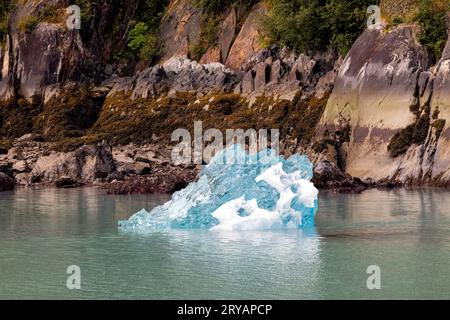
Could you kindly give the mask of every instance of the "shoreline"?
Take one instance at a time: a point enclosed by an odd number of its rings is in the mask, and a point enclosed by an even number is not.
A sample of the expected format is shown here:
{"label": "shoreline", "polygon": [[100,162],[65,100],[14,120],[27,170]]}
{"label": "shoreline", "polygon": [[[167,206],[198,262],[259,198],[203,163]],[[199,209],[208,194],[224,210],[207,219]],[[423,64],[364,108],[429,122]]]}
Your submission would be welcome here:
{"label": "shoreline", "polygon": [[[14,189],[0,192],[0,194],[3,193],[12,192],[20,190],[63,190],[86,189],[93,188],[105,191],[105,194],[114,196],[129,195],[171,195],[177,191],[164,193],[153,192],[141,193],[143,192],[116,193],[110,192],[111,183],[101,182],[96,182],[92,183],[87,183],[69,187],[58,187],[53,184],[36,184],[27,186],[21,185],[15,185]],[[378,185],[370,186],[363,189],[355,188],[353,191],[346,188],[340,189],[317,188],[320,192],[324,192],[334,194],[358,194],[367,191],[377,190],[378,191],[392,191],[396,190],[415,191],[421,191],[425,190],[436,191],[443,191],[450,192],[450,188],[448,187],[428,185],[397,185],[393,186]]]}
{"label": "shoreline", "polygon": [[[63,152],[53,150],[51,143],[34,141],[32,135],[26,135],[16,140],[13,147],[4,150],[0,156],[0,192],[10,190],[19,187],[45,187],[68,188],[97,185],[106,190],[111,194],[171,194],[186,187],[190,183],[197,180],[202,165],[182,165],[176,166],[171,163],[171,145],[151,143],[147,144],[132,144],[113,146],[104,141],[96,144],[86,144],[72,151]],[[307,149],[290,150],[283,149],[279,152],[286,157],[293,154],[306,154],[314,165],[314,173],[311,182],[320,190],[328,190],[335,193],[358,193],[370,189],[390,190],[400,188],[410,189],[425,188],[448,189],[449,183],[445,182],[410,180],[403,182],[386,178],[376,182],[369,179],[364,181],[359,178],[351,176],[344,172],[333,162],[319,157]]]}

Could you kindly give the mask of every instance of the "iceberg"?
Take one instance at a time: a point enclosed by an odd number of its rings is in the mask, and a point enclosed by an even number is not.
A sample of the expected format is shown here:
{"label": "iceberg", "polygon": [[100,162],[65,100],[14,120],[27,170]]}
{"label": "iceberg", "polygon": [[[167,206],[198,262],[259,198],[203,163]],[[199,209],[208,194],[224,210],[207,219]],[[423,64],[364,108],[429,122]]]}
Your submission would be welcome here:
{"label": "iceberg", "polygon": [[248,154],[238,143],[223,150],[214,157],[209,164],[203,167],[197,182],[191,183],[184,189],[173,194],[172,199],[163,205],[156,207],[149,212],[144,209],[132,216],[127,220],[118,222],[121,230],[152,231],[168,229],[182,229],[201,228],[215,230],[261,230],[287,228],[302,228],[314,225],[314,219],[318,206],[318,191],[310,181],[313,173],[313,167],[307,156],[296,154],[286,159],[276,155],[274,150],[267,149],[254,154]]}

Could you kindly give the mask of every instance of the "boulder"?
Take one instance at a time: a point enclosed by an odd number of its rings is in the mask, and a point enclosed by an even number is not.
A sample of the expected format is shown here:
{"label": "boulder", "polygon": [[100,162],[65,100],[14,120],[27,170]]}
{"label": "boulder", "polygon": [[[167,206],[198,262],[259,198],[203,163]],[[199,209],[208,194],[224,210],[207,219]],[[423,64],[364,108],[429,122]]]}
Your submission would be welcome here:
{"label": "boulder", "polygon": [[186,57],[178,56],[170,59],[162,65],[158,65],[145,69],[137,74],[133,77],[124,78],[116,81],[108,96],[112,96],[127,93],[131,93],[132,99],[155,97],[169,92],[183,92],[194,91],[202,93],[219,92],[231,92],[240,80],[239,74],[227,68],[223,64],[215,63],[201,64]]}
{"label": "boulder", "polygon": [[173,90],[180,91],[219,92],[227,92],[231,91],[239,80],[238,75],[233,71],[227,68],[223,64],[217,63],[213,63],[202,65],[196,62],[182,57],[172,58],[163,65],[170,78],[170,86]]}
{"label": "boulder", "polygon": [[[146,98],[154,97],[169,89],[170,85],[169,85],[166,73],[164,68],[159,65],[154,66],[146,69],[141,72],[137,73],[132,81],[135,85],[132,95],[132,99],[141,98],[148,99]],[[131,85],[127,87],[131,89]]]}
{"label": "boulder", "polygon": [[43,156],[38,159],[31,173],[31,178],[32,182],[53,183],[62,178],[69,178],[80,183],[91,183],[95,180],[105,178],[115,170],[115,164],[111,152],[111,148],[103,143],[96,145],[87,145],[82,147],[75,151],[66,153],[58,152],[53,152],[46,156]]}
{"label": "boulder", "polygon": [[29,171],[28,165],[26,161],[25,160],[22,160],[15,162],[12,166],[13,171],[20,173],[26,172]]}
{"label": "boulder", "polygon": [[151,172],[151,168],[149,164],[148,163],[140,162],[135,162],[131,163],[121,164],[117,166],[117,171],[122,173],[125,175],[143,175],[148,174]]}
{"label": "boulder", "polygon": [[321,189],[325,189],[337,191],[342,192],[360,192],[366,189],[368,185],[364,183],[359,179],[351,177],[350,175],[346,174],[333,163],[326,160],[317,162],[314,168],[313,177],[312,181],[317,188]]}
{"label": "boulder", "polygon": [[302,86],[310,86],[313,81],[312,77],[314,68],[317,62],[313,59],[301,53],[300,55],[292,67],[290,72],[288,76],[288,81],[299,81]]}
{"label": "boulder", "polygon": [[80,185],[78,182],[73,179],[69,177],[61,177],[55,181],[55,186],[58,188],[72,188],[79,187]]}
{"label": "boulder", "polygon": [[18,142],[31,141],[33,137],[33,134],[29,133],[27,134],[26,134],[16,139]]}
{"label": "boulder", "polygon": [[139,150],[135,155],[134,158],[135,161],[139,162],[148,163],[154,162],[158,159],[155,159],[155,153],[151,151],[147,151],[147,152]]}
{"label": "boulder", "polygon": [[242,82],[241,87],[242,93],[244,93],[244,94],[253,92],[255,88],[254,81],[254,72],[253,70],[249,70],[245,75]]}
{"label": "boulder", "polygon": [[267,63],[263,62],[261,62],[254,67],[255,74],[254,83],[254,89],[257,90],[265,87],[265,85],[269,82],[270,76],[270,67]]}
{"label": "boulder", "polygon": [[270,83],[278,83],[281,79],[283,75],[283,68],[281,60],[275,60],[271,66],[270,75]]}
{"label": "boulder", "polygon": [[4,173],[0,172],[0,192],[13,190],[14,188],[14,180],[10,177]]}

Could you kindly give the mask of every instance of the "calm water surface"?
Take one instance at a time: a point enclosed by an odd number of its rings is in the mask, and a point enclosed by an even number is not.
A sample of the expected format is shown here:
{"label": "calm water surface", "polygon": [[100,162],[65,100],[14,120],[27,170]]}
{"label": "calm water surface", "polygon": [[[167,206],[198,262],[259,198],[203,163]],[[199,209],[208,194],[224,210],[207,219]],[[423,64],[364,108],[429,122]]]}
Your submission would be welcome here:
{"label": "calm water surface", "polygon": [[[0,298],[81,299],[91,298],[160,299],[317,299],[450,298],[450,192],[435,190],[407,191],[367,191],[359,195],[338,195],[322,192],[319,197],[320,205],[315,228],[307,231],[298,230],[254,232],[214,232],[203,230],[161,232],[143,235],[119,232],[116,223],[143,208],[149,209],[168,200],[167,196],[110,196],[95,188],[69,190],[20,190],[9,193],[0,193]],[[66,267],[77,264],[81,269],[81,290],[68,290],[66,286]],[[378,265],[381,269],[381,290],[369,291],[366,286],[368,265]]]}

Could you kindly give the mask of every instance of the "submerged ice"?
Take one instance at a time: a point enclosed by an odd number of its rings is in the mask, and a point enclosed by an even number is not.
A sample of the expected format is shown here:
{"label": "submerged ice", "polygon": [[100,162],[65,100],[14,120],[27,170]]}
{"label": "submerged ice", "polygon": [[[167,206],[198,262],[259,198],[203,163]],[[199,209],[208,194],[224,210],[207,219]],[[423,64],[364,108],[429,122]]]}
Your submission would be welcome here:
{"label": "submerged ice", "polygon": [[151,230],[172,229],[205,228],[215,230],[255,230],[285,228],[296,228],[314,225],[314,218],[318,205],[318,191],[310,181],[312,177],[312,165],[306,156],[294,155],[287,160],[280,156],[276,156],[274,151],[269,149],[251,155],[245,152],[240,145],[234,145],[216,155],[207,166],[203,168],[198,181],[190,184],[184,189],[173,194],[171,201],[154,208],[150,213],[143,209],[125,221],[119,222],[120,228],[127,230]]}

